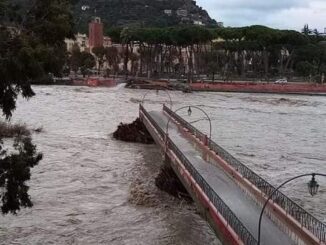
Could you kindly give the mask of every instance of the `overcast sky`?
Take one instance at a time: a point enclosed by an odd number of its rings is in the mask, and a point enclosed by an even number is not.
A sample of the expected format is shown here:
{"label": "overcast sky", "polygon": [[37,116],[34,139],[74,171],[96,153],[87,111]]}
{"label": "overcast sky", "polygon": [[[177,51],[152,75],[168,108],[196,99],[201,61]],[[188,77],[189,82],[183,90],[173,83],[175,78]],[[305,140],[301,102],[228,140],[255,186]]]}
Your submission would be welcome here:
{"label": "overcast sky", "polygon": [[316,28],[321,32],[323,32],[326,25],[326,0],[197,0],[197,3],[209,12],[210,16],[218,21],[224,22],[224,26],[241,26],[259,24],[265,25],[276,28],[301,30],[305,23],[309,24],[309,28]]}

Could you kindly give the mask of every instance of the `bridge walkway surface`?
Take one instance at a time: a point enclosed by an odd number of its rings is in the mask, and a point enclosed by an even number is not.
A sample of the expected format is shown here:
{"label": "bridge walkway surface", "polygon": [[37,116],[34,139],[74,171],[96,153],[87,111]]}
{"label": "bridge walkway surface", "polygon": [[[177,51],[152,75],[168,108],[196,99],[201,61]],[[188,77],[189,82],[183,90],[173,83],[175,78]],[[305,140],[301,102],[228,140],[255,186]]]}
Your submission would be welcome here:
{"label": "bridge walkway surface", "polygon": [[[208,184],[217,194],[231,210],[252,235],[257,239],[259,217],[261,209],[254,200],[243,191],[237,184],[231,176],[226,173],[223,169],[205,160],[201,151],[197,149],[193,142],[185,137],[179,130],[175,122],[170,121],[169,126],[169,136],[171,140],[191,163],[201,176],[205,179]],[[261,240],[261,244],[268,245],[275,245],[280,244],[284,245],[289,244],[295,244],[293,240],[276,225],[268,216],[264,216],[262,224]],[[163,112],[155,111],[150,111],[149,114],[152,118],[163,131],[165,132],[169,119]]]}

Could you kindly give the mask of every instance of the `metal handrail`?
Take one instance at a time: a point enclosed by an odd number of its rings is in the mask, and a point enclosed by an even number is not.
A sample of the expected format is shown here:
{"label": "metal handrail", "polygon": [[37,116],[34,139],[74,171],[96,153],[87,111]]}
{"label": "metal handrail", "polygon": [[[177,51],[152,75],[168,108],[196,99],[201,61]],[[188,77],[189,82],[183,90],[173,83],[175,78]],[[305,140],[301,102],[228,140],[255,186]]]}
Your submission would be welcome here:
{"label": "metal handrail", "polygon": [[159,126],[156,122],[150,115],[146,110],[142,104],[139,105],[139,110],[146,116],[153,125],[158,132],[161,137],[163,138],[165,134],[165,133]]}
{"label": "metal handrail", "polygon": [[157,130],[161,137],[165,137],[166,143],[169,149],[173,151],[173,152],[183,164],[187,170],[195,180],[196,182],[207,196],[217,210],[237,234],[244,244],[249,245],[256,245],[257,241],[251,233],[247,229],[232,211],[217,194],[200,174],[193,166],[189,160],[186,157],[158,125],[144,108],[141,104],[140,106],[140,110],[147,118],[154,127]]}
{"label": "metal handrail", "polygon": [[[291,216],[318,238],[322,242],[326,242],[326,225],[315,217],[292,200],[280,191],[276,191],[272,198],[273,202],[277,204],[285,210],[287,214]],[[209,140],[209,148],[213,151],[229,164],[245,178],[253,184],[267,196],[269,196],[276,188],[268,182],[250,169],[212,140]],[[163,110],[172,117],[184,127],[186,128],[193,134],[202,140],[204,135],[204,134],[194,127],[193,126],[171,110],[165,106],[164,106]]]}
{"label": "metal handrail", "polygon": [[207,196],[217,210],[237,234],[244,243],[250,245],[255,245],[258,243],[254,237],[247,229],[232,211],[217,194],[210,186],[206,181],[198,172],[191,163],[185,156],[171,140],[168,136],[167,140],[168,148],[172,150],[188,171],[195,180],[196,182]]}

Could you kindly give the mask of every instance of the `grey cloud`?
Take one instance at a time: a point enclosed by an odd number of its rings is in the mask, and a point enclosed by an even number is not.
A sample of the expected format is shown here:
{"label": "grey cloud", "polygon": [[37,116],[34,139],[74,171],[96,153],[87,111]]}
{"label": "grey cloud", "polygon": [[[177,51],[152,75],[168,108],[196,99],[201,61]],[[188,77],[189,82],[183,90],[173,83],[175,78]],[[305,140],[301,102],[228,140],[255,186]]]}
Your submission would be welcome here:
{"label": "grey cloud", "polygon": [[308,23],[312,26],[322,29],[326,18],[322,10],[326,8],[326,0],[197,0],[197,3],[206,9],[212,17],[219,21],[224,22],[226,26],[239,26],[259,24],[265,25],[278,28],[290,28],[297,29],[307,23]]}
{"label": "grey cloud", "polygon": [[287,9],[291,8],[304,7],[309,5],[309,0],[272,0],[268,1],[260,0],[238,0],[218,1],[206,0],[206,1],[211,3],[212,7],[216,8],[231,9],[242,9],[263,10],[270,10],[268,11],[274,10]]}

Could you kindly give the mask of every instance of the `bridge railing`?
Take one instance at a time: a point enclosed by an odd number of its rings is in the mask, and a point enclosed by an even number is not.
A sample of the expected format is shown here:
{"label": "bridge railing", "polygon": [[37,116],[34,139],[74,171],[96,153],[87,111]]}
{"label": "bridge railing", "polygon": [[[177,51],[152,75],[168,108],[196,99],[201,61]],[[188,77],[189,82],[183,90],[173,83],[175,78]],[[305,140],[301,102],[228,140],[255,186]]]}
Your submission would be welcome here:
{"label": "bridge railing", "polygon": [[142,112],[155,128],[158,132],[160,136],[164,139],[165,135],[165,133],[152,117],[150,115],[146,110],[142,104],[139,105],[139,110]]}
{"label": "bridge railing", "polygon": [[202,177],[185,156],[172,141],[168,137],[167,142],[168,149],[171,149],[178,158],[183,164],[187,170],[191,175],[212,203],[217,210],[237,234],[244,244],[249,245],[255,245],[258,243],[254,237],[231,210],[217,194],[210,186],[203,177]]}
{"label": "bridge railing", "polygon": [[212,203],[217,210],[223,217],[230,226],[234,230],[241,240],[246,245],[256,245],[257,241],[254,237],[231,210],[210,186],[206,181],[198,172],[187,158],[171,140],[161,128],[149,114],[141,104],[140,106],[140,110],[146,117],[159,133],[161,137],[165,139],[168,149],[172,150],[174,154],[175,154],[185,167]]}
{"label": "bridge railing", "polygon": [[[281,207],[291,216],[318,238],[322,242],[326,242],[326,225],[304,209],[280,191],[278,191],[273,194],[272,201]],[[276,189],[271,184],[254,172],[225,150],[220,146],[210,139],[208,145],[210,148],[212,150],[236,170],[245,178],[253,184],[267,196],[268,196]],[[193,134],[197,137],[202,140],[205,136],[202,132],[197,129],[188,122],[164,105],[163,110],[169,115],[186,128]]]}

